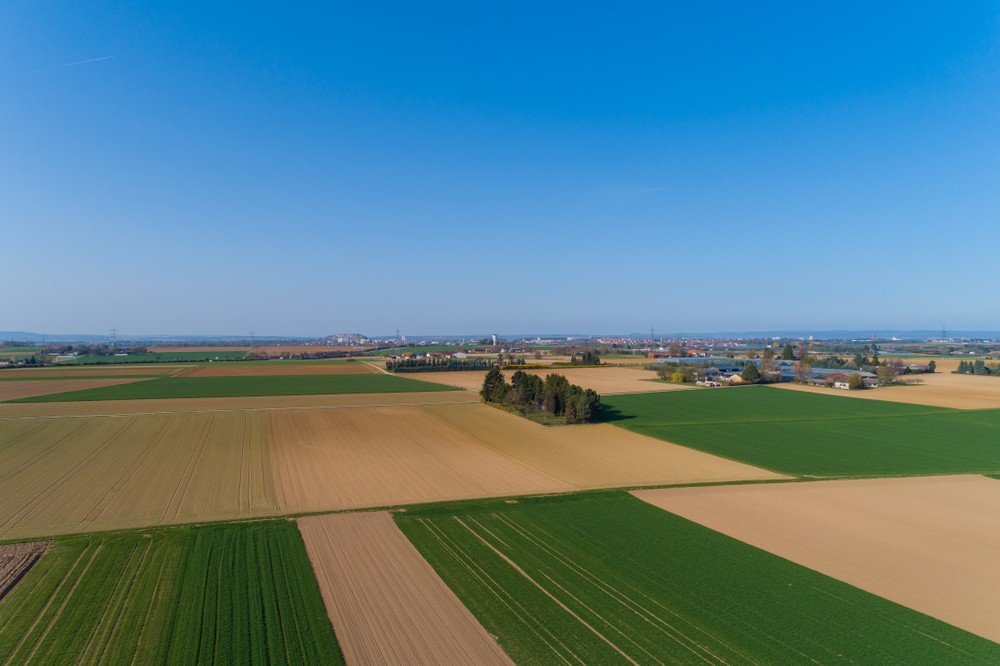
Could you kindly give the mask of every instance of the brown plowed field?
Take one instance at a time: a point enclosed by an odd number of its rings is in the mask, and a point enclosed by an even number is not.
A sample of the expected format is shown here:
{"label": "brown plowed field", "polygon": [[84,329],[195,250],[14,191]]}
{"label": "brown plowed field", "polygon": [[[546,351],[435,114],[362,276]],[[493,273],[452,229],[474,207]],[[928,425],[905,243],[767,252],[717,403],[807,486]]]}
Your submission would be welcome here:
{"label": "brown plowed field", "polygon": [[193,521],[273,515],[277,511],[270,470],[265,416],[261,413],[232,412],[222,413],[127,417],[0,420],[0,538],[24,538],[54,534]]}
{"label": "brown plowed field", "polygon": [[[628,367],[601,367],[599,368],[560,368],[525,370],[527,372],[544,378],[547,374],[560,374],[566,376],[570,383],[594,390],[601,394],[634,393],[690,389],[690,387],[655,381],[656,376],[653,371]],[[400,373],[404,376],[479,391],[485,375],[485,371],[461,371],[457,372]],[[509,382],[514,370],[504,370],[505,379]]]}
{"label": "brown plowed field", "polygon": [[47,542],[33,542],[28,543],[0,544],[0,601],[8,593],[45,551],[48,546]]}
{"label": "brown plowed field", "polygon": [[991,409],[1000,408],[1000,377],[953,374],[949,372],[907,376],[903,378],[923,382],[909,386],[890,386],[860,391],[849,391],[830,388],[805,386],[787,383],[776,384],[779,388],[836,395],[862,399],[877,400],[963,409]]}
{"label": "brown plowed field", "polygon": [[735,538],[991,640],[1000,642],[1000,566],[996,566],[1000,545],[1000,481],[980,476],[933,477],[647,490],[632,493],[640,499]]}
{"label": "brown plowed field", "polygon": [[479,403],[479,396],[471,392],[446,391],[441,392],[392,393],[388,394],[342,394],[299,396],[267,396],[141,400],[89,401],[66,403],[42,403],[0,404],[0,418],[21,418],[104,415],[134,415],[196,412],[301,409],[329,407],[382,406],[457,403]]}
{"label": "brown plowed field", "polygon": [[136,378],[121,378],[119,379],[94,379],[46,380],[0,381],[0,401],[12,400],[16,399],[71,391],[105,387],[143,380]]}
{"label": "brown plowed field", "polygon": [[786,478],[768,471],[653,439],[605,424],[549,428],[479,403],[303,412],[270,411],[271,446],[279,503],[290,511],[345,509],[469,498],[566,491],[585,488]]}
{"label": "brown plowed field", "polygon": [[112,376],[149,375],[168,374],[190,366],[184,365],[151,364],[147,365],[117,365],[110,364],[99,366],[59,366],[39,368],[21,368],[0,370],[0,379],[5,378],[42,377],[51,376],[79,378],[83,379],[93,376],[99,376],[103,377]]}
{"label": "brown plowed field", "polygon": [[298,520],[299,526],[334,629],[348,664],[428,665],[513,664],[493,639],[444,583],[398,529],[387,512],[310,517]]}
{"label": "brown plowed field", "polygon": [[339,364],[303,361],[294,365],[255,365],[248,363],[235,362],[231,363],[215,363],[198,367],[183,374],[188,377],[234,377],[257,376],[281,376],[363,374],[378,374],[380,370],[362,362]]}

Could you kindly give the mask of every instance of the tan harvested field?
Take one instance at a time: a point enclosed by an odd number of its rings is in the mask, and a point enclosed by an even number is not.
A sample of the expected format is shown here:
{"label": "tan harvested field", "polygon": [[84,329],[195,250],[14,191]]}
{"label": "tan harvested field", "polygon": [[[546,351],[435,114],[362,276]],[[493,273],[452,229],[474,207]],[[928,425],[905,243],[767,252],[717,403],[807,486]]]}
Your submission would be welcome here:
{"label": "tan harvested field", "polygon": [[935,477],[837,481],[634,491],[638,498],[735,538],[991,640],[1000,642],[1000,567],[996,566],[1000,545],[1000,481],[982,476],[946,476]]}
{"label": "tan harvested field", "polygon": [[129,415],[266,410],[288,410],[343,407],[411,405],[480,402],[479,396],[473,392],[447,391],[443,392],[430,392],[375,394],[340,394],[297,396],[269,396],[93,401],[53,403],[0,404],[0,419],[11,418],[40,418],[103,415]]}
{"label": "tan harvested field", "polygon": [[93,376],[99,376],[104,377],[113,376],[151,375],[168,374],[193,366],[178,364],[120,365],[109,365],[98,366],[52,366],[41,368],[21,368],[0,370],[0,379],[5,378],[43,377],[50,376],[79,378],[83,379]]}
{"label": "tan harvested field", "polygon": [[[369,348],[354,346],[301,345],[253,345],[253,351],[259,353],[265,353],[273,357],[282,355],[307,353],[352,352],[360,353]],[[251,347],[243,346],[167,346],[148,348],[152,353],[175,352],[236,352],[240,351],[249,352]]]}
{"label": "tan harvested field", "polygon": [[0,538],[11,539],[75,532],[208,520],[273,515],[277,510],[269,464],[266,418],[264,413],[231,412],[223,413],[125,417],[0,420]]}
{"label": "tan harvested field", "polygon": [[143,380],[138,378],[122,378],[118,379],[95,379],[43,380],[33,381],[29,380],[0,382],[0,402],[22,398],[79,390],[98,388]]}
{"label": "tan harvested field", "polygon": [[0,601],[8,593],[45,551],[49,544],[45,542],[29,542],[27,543],[0,544]]}
{"label": "tan harvested field", "polygon": [[388,513],[379,512],[302,518],[298,523],[332,623],[347,663],[351,665],[431,665],[512,664],[492,638],[396,527]]}
{"label": "tan harvested field", "polygon": [[275,484],[280,504],[291,512],[372,507],[469,498],[566,491],[588,488],[786,478],[770,472],[640,435],[606,424],[548,428],[479,403],[303,412],[276,411],[269,414]]}
{"label": "tan harvested field", "polygon": [[311,511],[373,507],[464,498],[498,496],[572,490],[569,486],[497,452],[418,407],[382,407],[373,409],[321,410],[310,412],[270,412],[269,418],[276,489],[282,506],[291,511]]}
{"label": "tan harvested field", "polygon": [[[544,378],[547,374],[560,374],[566,376],[571,383],[594,390],[603,395],[680,390],[690,389],[691,387],[656,381],[655,372],[638,368],[622,367],[601,367],[599,368],[562,368],[525,370],[527,372]],[[413,373],[401,374],[403,376],[450,385],[477,391],[481,388],[485,371],[460,371],[456,372]],[[509,382],[514,370],[504,370],[505,379]]]}
{"label": "tan harvested field", "polygon": [[363,363],[353,363],[339,364],[308,362],[304,361],[300,364],[290,365],[256,365],[238,362],[230,363],[215,363],[198,367],[183,374],[187,377],[221,377],[319,375],[376,374],[380,372],[376,367]]}
{"label": "tan harvested field", "polygon": [[248,352],[251,348],[236,346],[165,346],[161,347],[148,347],[150,353],[192,352],[196,352],[200,353],[205,352]]}
{"label": "tan harvested field", "polygon": [[908,376],[924,383],[907,386],[890,386],[861,391],[850,391],[821,387],[813,387],[787,383],[774,385],[784,389],[836,395],[862,399],[887,401],[962,409],[989,409],[1000,408],[1000,378],[991,376],[961,375],[948,372]]}

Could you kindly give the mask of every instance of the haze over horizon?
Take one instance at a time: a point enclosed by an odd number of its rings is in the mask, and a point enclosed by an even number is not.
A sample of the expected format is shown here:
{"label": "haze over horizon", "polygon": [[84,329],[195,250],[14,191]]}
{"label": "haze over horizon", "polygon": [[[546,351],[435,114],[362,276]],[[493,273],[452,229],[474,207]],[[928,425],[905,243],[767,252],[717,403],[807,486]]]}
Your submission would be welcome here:
{"label": "haze over horizon", "polygon": [[0,6],[0,198],[4,220],[0,330],[105,332],[113,326],[132,334],[272,335],[402,331],[410,336],[466,331],[656,331],[856,330],[1000,330],[991,250],[1000,239],[1000,8],[989,2],[881,7],[855,2],[815,8],[790,3],[682,5],[642,4],[615,11],[598,5],[398,5],[276,8],[253,4],[174,3],[150,7],[17,1]]}

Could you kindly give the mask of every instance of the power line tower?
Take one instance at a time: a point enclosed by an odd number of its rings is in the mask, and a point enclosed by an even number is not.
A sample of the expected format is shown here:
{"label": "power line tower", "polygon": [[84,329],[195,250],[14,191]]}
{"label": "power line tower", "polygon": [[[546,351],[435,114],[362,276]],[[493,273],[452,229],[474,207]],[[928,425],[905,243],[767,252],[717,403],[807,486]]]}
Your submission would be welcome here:
{"label": "power line tower", "polygon": [[255,334],[253,329],[251,329],[249,333],[249,354],[253,354],[254,342],[254,338]]}
{"label": "power line tower", "polygon": [[112,345],[112,349],[115,350],[117,349],[117,330],[114,326],[111,330]]}
{"label": "power line tower", "polygon": [[942,327],[941,336],[942,341],[946,341],[948,340],[946,327],[943,323]]}

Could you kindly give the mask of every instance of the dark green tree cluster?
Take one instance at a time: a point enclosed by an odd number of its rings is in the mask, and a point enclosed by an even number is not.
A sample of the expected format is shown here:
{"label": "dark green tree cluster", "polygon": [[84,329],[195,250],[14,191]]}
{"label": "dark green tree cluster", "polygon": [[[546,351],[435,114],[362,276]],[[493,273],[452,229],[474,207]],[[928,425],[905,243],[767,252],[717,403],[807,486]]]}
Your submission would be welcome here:
{"label": "dark green tree cluster", "polygon": [[1000,365],[992,367],[988,367],[982,359],[978,359],[974,361],[960,361],[956,373],[963,374],[986,375],[1000,375]]}
{"label": "dark green tree cluster", "polygon": [[493,359],[477,358],[458,359],[454,358],[404,358],[397,360],[390,360],[386,362],[386,369],[391,372],[402,373],[455,371],[478,370],[488,370],[496,365],[497,361]]}
{"label": "dark green tree cluster", "polygon": [[551,417],[563,418],[566,423],[582,423],[592,420],[600,407],[600,395],[591,389],[586,389],[570,383],[564,375],[550,374],[543,380],[537,376],[518,370],[513,373],[510,385],[506,381],[503,374],[498,367],[493,367],[486,374],[480,394],[482,399],[486,402],[500,405],[524,415],[545,414]]}
{"label": "dark green tree cluster", "polygon": [[580,356],[574,355],[571,356],[571,365],[582,365],[593,366],[600,365],[601,361],[599,352],[595,350],[585,350]]}

